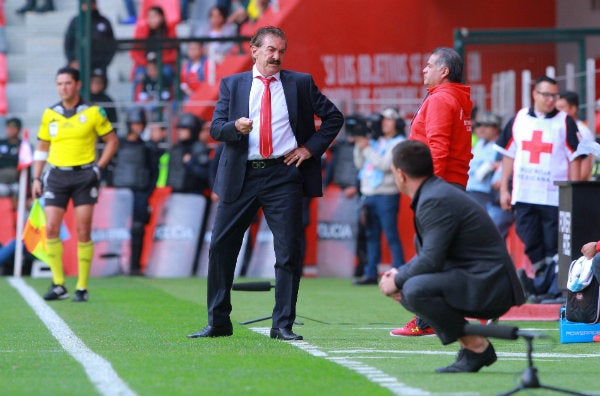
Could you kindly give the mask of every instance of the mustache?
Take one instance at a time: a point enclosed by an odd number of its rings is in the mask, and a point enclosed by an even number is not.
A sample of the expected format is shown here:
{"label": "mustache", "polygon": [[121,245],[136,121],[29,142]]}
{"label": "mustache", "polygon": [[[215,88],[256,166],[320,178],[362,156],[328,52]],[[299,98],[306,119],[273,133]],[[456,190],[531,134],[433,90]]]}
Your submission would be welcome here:
{"label": "mustache", "polygon": [[269,61],[268,59],[268,64],[279,65],[281,64],[281,61],[276,59],[270,59]]}

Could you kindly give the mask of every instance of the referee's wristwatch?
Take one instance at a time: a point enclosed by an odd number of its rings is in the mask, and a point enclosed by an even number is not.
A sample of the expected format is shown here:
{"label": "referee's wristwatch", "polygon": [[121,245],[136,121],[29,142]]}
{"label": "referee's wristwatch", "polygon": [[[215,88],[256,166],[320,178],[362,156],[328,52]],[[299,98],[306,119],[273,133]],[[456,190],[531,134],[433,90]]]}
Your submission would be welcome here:
{"label": "referee's wristwatch", "polygon": [[41,183],[42,183],[42,181],[41,177],[35,177],[31,180],[33,181],[37,180],[38,181]]}

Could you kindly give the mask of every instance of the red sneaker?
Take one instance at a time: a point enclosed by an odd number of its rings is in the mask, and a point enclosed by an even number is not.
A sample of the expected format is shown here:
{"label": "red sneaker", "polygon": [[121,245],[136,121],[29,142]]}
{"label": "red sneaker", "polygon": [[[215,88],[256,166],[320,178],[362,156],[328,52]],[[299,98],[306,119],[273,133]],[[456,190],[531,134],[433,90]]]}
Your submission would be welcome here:
{"label": "red sneaker", "polygon": [[417,318],[415,316],[412,320],[407,323],[404,327],[392,330],[390,333],[391,336],[430,336],[435,335],[435,331],[430,327],[423,329],[418,326],[416,322]]}
{"label": "red sneaker", "polygon": [[593,338],[593,341],[596,342],[600,342],[600,333],[596,334]]}

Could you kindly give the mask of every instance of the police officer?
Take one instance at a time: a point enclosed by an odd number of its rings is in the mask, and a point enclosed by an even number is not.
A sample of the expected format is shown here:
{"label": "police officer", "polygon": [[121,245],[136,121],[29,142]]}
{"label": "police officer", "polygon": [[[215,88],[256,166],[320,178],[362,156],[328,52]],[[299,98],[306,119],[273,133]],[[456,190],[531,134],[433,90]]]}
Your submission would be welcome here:
{"label": "police officer", "polygon": [[[167,186],[171,187],[173,192],[190,193],[201,194],[206,193],[209,187],[210,169],[210,149],[208,145],[209,131],[202,127],[207,124],[195,115],[190,113],[183,113],[178,119],[176,126],[177,127],[178,141],[169,152],[170,155],[167,182]],[[205,131],[201,135],[201,130]]]}
{"label": "police officer", "polygon": [[146,117],[145,110],[139,106],[129,110],[126,115],[127,133],[124,139],[120,140],[119,150],[115,159],[115,165],[113,179],[114,186],[118,188],[127,188],[131,190],[133,195],[133,215],[131,233],[131,250],[130,275],[141,275],[140,261],[142,252],[145,226],[148,222],[150,215],[148,202],[155,186],[158,169],[156,158],[149,144],[142,140],[141,136],[146,126]]}

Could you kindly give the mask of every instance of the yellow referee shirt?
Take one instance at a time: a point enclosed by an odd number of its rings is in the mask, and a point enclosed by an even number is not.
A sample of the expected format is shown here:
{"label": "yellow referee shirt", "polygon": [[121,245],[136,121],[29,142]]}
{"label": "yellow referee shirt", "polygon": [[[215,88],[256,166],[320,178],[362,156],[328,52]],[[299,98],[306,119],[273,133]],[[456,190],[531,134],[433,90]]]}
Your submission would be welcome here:
{"label": "yellow referee shirt", "polygon": [[112,131],[113,127],[107,118],[106,113],[102,107],[80,102],[74,110],[68,111],[59,103],[45,110],[43,114],[37,137],[40,140],[51,142],[47,162],[55,166],[75,166],[88,164],[95,161],[97,137],[106,135]]}

